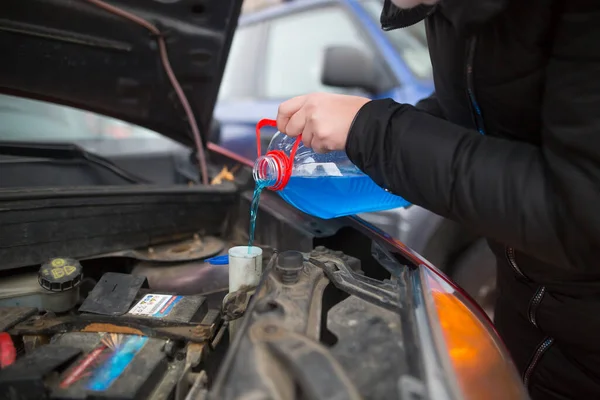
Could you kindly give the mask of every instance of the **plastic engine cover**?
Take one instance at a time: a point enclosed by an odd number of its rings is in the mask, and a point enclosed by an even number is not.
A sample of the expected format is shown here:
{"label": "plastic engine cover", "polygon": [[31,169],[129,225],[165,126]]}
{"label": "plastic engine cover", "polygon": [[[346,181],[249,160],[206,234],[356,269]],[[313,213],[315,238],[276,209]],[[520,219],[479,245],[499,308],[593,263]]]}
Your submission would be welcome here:
{"label": "plastic engine cover", "polygon": [[285,252],[279,254],[279,260],[271,262],[270,271],[263,279],[241,323],[209,396],[210,400],[273,399],[370,399],[411,398],[398,393],[398,382],[409,369],[400,307],[398,297],[402,289],[397,283],[372,279],[362,274],[360,260],[319,247],[311,253]]}

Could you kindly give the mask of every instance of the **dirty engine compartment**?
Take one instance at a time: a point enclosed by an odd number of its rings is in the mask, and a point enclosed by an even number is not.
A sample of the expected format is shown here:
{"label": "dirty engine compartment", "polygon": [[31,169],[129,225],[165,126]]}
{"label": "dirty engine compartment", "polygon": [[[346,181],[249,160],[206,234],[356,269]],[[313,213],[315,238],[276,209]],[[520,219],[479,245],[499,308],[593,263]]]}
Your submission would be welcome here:
{"label": "dirty engine compartment", "polygon": [[[400,264],[361,233],[339,220],[323,221],[296,214],[275,195],[265,194],[259,213],[256,245],[262,248],[262,273],[257,287],[247,286],[228,294],[228,267],[223,257],[231,246],[247,244],[248,193],[241,193],[227,209],[222,207],[209,218],[222,221],[218,227],[207,227],[205,212],[194,216],[205,225],[181,234],[182,239],[166,241],[155,239],[135,249],[104,248],[105,253],[73,256],[63,251],[77,244],[54,243],[63,254],[36,264],[29,262],[17,267],[7,251],[12,266],[0,272],[0,329],[3,346],[13,342],[15,357],[3,350],[0,374],[0,398],[15,399],[329,399],[385,399],[402,395],[411,397],[411,385],[398,382],[421,374],[413,355],[419,345],[405,305],[399,303],[409,289],[401,273],[392,276],[381,264]],[[49,231],[35,240],[51,247]],[[34,213],[27,213],[30,223],[37,218]],[[42,253],[32,253],[27,260],[33,260]],[[100,214],[99,207],[86,212]],[[88,234],[80,229],[80,239]],[[26,221],[13,219],[13,225]]]}

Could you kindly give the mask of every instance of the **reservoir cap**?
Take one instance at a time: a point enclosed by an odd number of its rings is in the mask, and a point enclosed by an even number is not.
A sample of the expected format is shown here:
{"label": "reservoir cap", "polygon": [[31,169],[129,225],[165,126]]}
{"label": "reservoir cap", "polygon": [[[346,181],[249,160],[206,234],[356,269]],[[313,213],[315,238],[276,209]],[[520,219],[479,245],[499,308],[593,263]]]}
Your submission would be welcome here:
{"label": "reservoir cap", "polygon": [[304,259],[303,254],[297,251],[284,251],[278,255],[276,269],[279,273],[280,278],[283,284],[293,284],[298,282],[301,272],[303,268]]}
{"label": "reservoir cap", "polygon": [[42,265],[38,273],[38,281],[41,287],[47,290],[55,292],[61,292],[73,289],[81,283],[83,276],[81,264],[76,259],[58,257],[51,259]]}
{"label": "reservoir cap", "polygon": [[303,263],[304,259],[302,253],[295,251],[284,251],[278,255],[277,264],[278,267],[287,270],[294,270],[303,268]]}

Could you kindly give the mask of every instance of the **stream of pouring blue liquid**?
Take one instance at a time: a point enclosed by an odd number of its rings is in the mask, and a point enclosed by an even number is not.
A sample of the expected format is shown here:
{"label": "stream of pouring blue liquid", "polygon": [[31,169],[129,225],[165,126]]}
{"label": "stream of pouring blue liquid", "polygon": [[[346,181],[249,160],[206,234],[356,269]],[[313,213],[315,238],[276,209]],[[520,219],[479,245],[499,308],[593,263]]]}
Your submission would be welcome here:
{"label": "stream of pouring blue liquid", "polygon": [[249,239],[248,246],[248,254],[250,254],[254,242],[256,221],[258,210],[259,203],[260,199],[260,195],[263,189],[268,186],[268,181],[264,180],[257,180],[256,183],[253,195],[253,197],[250,209]]}

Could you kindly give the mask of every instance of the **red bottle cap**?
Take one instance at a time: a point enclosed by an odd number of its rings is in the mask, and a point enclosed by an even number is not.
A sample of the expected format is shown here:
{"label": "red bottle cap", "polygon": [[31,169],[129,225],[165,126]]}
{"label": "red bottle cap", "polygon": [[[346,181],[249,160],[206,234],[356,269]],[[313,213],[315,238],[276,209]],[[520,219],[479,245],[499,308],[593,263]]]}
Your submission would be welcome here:
{"label": "red bottle cap", "polygon": [[[277,165],[277,177],[275,183],[267,188],[274,191],[282,190],[287,184],[291,176],[294,158],[300,142],[302,135],[299,135],[296,140],[288,157],[283,150],[272,150],[267,152],[266,155],[271,157]],[[276,127],[277,125],[275,120],[267,119],[261,119],[256,126],[257,152],[259,159],[261,156],[261,150],[260,131],[262,127],[269,126]],[[265,174],[268,167],[267,161],[263,159],[260,163],[258,167],[261,172]]]}

